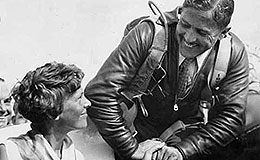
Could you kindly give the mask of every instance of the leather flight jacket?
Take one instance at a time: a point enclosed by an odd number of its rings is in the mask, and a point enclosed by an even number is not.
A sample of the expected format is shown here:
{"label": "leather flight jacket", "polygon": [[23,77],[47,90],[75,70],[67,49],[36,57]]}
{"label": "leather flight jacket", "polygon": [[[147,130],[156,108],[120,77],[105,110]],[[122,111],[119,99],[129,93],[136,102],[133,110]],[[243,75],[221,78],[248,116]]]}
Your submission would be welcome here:
{"label": "leather flight jacket", "polygon": [[[122,102],[131,105],[122,94],[122,91],[129,90],[131,83],[135,78],[141,65],[145,62],[146,58],[149,54],[149,50],[152,44],[154,33],[154,28],[151,23],[145,22],[140,24],[130,31],[122,40],[116,49],[110,55],[104,63],[96,75],[87,85],[83,94],[91,101],[91,106],[88,110],[88,115],[96,125],[100,133],[104,139],[118,154],[126,159],[131,157],[134,153],[138,146],[137,140],[126,125],[125,119],[123,117],[123,112],[120,106]],[[174,145],[182,154],[185,159],[191,159],[201,155],[208,155],[220,147],[225,146],[238,136],[243,130],[245,122],[245,114],[246,98],[248,90],[248,60],[244,45],[234,34],[230,33],[231,39],[231,55],[226,76],[221,82],[217,88],[212,91],[217,98],[217,102],[210,112],[208,123],[178,143]],[[184,113],[198,109],[197,102],[192,95],[187,95],[188,99],[180,101],[180,108],[187,109],[180,112]],[[197,80],[194,85],[195,90],[200,90],[207,82],[205,77]],[[177,119],[187,119],[192,115],[188,114],[183,116],[179,115]],[[169,25],[176,25],[176,21],[171,21]],[[189,92],[194,95],[199,93],[194,91]],[[147,81],[147,77],[138,81]],[[167,73],[174,76],[178,73]],[[194,105],[190,105],[190,102],[194,102]],[[218,48],[214,47],[215,53]],[[148,72],[154,72],[154,70],[149,71],[147,67]],[[158,108],[161,106],[153,106]],[[193,108],[188,108],[188,106]]]}

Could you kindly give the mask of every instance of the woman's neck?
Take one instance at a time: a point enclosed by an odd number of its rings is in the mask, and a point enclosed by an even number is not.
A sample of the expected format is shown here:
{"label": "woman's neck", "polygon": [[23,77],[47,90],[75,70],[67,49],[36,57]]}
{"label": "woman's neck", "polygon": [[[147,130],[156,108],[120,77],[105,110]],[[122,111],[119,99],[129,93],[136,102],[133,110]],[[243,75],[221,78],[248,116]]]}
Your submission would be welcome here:
{"label": "woman's neck", "polygon": [[37,131],[43,135],[43,136],[48,142],[58,156],[61,157],[62,149],[63,142],[67,135],[68,132],[70,132],[66,130],[65,127],[61,127],[61,125],[58,125],[54,122],[47,122],[49,123],[39,124],[32,124],[32,129]]}
{"label": "woman's neck", "polygon": [[51,146],[55,151],[57,150],[61,150],[63,142],[66,136],[66,134],[62,134],[55,132],[51,133],[47,135],[44,135],[44,138],[48,141]]}

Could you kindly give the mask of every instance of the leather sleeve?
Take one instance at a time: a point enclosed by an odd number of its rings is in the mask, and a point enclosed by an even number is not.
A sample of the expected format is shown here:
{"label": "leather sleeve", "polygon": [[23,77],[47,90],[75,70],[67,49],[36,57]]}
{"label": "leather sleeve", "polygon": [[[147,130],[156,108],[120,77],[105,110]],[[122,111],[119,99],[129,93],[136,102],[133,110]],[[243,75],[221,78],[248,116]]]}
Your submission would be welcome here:
{"label": "leather sleeve", "polygon": [[134,153],[138,146],[136,139],[132,136],[130,132],[125,126],[125,121],[122,116],[122,111],[119,105],[122,99],[118,91],[126,88],[131,82],[138,70],[141,65],[144,61],[147,56],[149,47],[151,47],[153,38],[153,26],[148,22],[142,22],[130,31],[122,40],[118,46],[111,54],[100,69],[97,74],[87,85],[83,94],[91,101],[92,105],[88,110],[88,114],[92,121],[94,122],[105,141],[117,152],[123,157],[128,158]]}
{"label": "leather sleeve", "polygon": [[217,105],[213,106],[210,111],[209,118],[209,122],[201,129],[179,143],[176,146],[185,158],[183,159],[192,159],[201,155],[208,155],[215,151],[220,147],[225,146],[233,140],[243,131],[245,120],[245,109],[248,90],[248,60],[246,51],[244,46],[240,40],[233,34],[231,34],[232,38],[231,44],[232,44],[231,56],[226,77],[222,81],[219,86],[220,87],[216,92],[219,102]]}

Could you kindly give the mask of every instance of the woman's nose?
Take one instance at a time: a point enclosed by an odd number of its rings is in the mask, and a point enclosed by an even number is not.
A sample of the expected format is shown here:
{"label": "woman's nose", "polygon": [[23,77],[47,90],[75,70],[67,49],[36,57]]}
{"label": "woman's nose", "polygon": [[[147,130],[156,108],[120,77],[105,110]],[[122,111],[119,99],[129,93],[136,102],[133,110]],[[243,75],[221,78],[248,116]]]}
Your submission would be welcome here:
{"label": "woman's nose", "polygon": [[3,116],[7,111],[7,109],[2,105],[0,105],[0,116]]}
{"label": "woman's nose", "polygon": [[91,103],[87,98],[83,97],[83,107],[87,109],[88,108],[91,106]]}
{"label": "woman's nose", "polygon": [[0,116],[3,116],[4,115],[6,111],[2,110],[0,110]]}

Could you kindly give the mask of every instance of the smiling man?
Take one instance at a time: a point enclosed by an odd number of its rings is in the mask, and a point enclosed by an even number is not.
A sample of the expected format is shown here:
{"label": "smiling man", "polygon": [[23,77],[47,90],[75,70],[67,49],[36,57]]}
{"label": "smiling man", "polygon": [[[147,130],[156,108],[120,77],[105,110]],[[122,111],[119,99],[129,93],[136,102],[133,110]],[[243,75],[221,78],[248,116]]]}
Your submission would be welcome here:
{"label": "smiling man", "polygon": [[[97,126],[102,136],[115,151],[119,158],[126,159],[144,159],[144,153],[159,146],[160,150],[153,153],[152,159],[195,159],[206,158],[231,142],[243,131],[245,119],[244,113],[246,104],[246,97],[248,90],[248,60],[244,45],[235,34],[231,33],[229,25],[234,9],[234,0],[185,0],[182,6],[170,12],[165,13],[167,21],[168,33],[164,34],[166,22],[162,22],[162,16],[159,20],[143,19],[127,33],[120,43],[103,65],[97,74],[85,89],[85,96],[91,101],[92,105],[88,110],[89,116]],[[214,87],[208,88],[213,92],[205,102],[203,98],[204,89],[208,86],[211,74],[220,50],[225,50],[230,56],[227,67],[226,76]],[[167,50],[159,59],[160,48],[154,55],[154,48],[164,44],[166,39],[158,39],[168,34]],[[134,121],[134,127],[129,125],[129,117],[124,113],[127,107],[133,117],[137,116]],[[159,138],[167,144],[162,146],[161,142],[151,138]]]}
{"label": "smiling man", "polygon": [[4,79],[0,78],[0,128],[2,128],[8,126],[11,121],[11,119],[14,113],[13,112],[13,104],[11,102],[12,98],[10,97],[10,93],[6,83]]}

